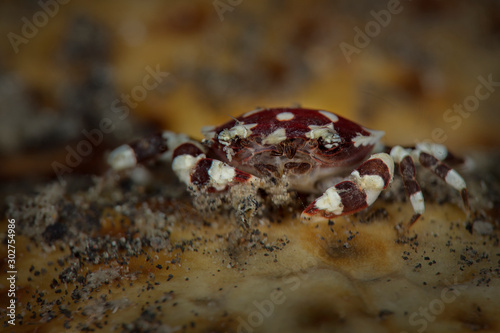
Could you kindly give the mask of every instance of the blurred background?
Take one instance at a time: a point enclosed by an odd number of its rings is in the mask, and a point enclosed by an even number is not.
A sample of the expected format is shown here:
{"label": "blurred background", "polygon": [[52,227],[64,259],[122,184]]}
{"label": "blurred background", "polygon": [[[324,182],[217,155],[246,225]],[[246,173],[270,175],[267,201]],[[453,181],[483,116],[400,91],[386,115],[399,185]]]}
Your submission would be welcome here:
{"label": "blurred background", "polygon": [[437,141],[462,154],[472,150],[498,150],[500,143],[498,128],[500,119],[500,2],[495,0],[473,1],[430,0],[408,1],[291,0],[255,1],[244,0],[94,1],[44,0],[36,1],[2,0],[0,7],[0,179],[10,192],[37,179],[58,179],[80,174],[100,174],[106,169],[102,159],[106,152],[120,144],[160,129],[168,129],[201,138],[200,127],[222,122],[255,108],[298,105],[328,110],[347,117],[368,127],[386,131],[385,143],[412,145],[420,141]]}

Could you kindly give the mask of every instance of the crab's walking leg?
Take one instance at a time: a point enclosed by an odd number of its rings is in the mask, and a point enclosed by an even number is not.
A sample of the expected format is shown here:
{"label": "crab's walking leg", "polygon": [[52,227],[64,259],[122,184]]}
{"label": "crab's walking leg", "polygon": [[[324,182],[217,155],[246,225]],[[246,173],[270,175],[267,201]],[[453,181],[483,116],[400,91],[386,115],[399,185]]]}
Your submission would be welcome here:
{"label": "crab's walking leg", "polygon": [[188,136],[182,134],[178,134],[168,131],[164,131],[137,140],[128,144],[121,145],[112,151],[108,156],[107,162],[114,170],[121,170],[131,168],[137,165],[137,164],[156,159],[171,160],[174,149],[184,143],[189,142],[193,143],[195,146],[195,141],[190,139]]}
{"label": "crab's walking leg", "polygon": [[393,179],[394,163],[391,157],[385,153],[373,154],[367,161],[366,161],[353,171],[348,179],[337,184],[327,189],[324,194],[309,205],[302,213],[304,217],[308,217],[318,215],[327,218],[349,214],[359,211],[371,205],[377,198],[382,190],[386,188]]}
{"label": "crab's walking leg", "polygon": [[408,151],[400,146],[394,146],[391,150],[390,154],[396,164],[399,168],[399,171],[402,178],[407,197],[409,198],[414,210],[414,214],[410,220],[409,226],[413,225],[418,220],[425,210],[424,198],[419,185],[416,179],[416,172],[414,162]]}
{"label": "crab's walking leg", "polygon": [[[468,194],[465,181],[459,174],[459,173],[443,162],[441,161],[447,159],[447,152],[444,146],[433,144],[417,144],[413,153],[423,167],[427,168],[451,186],[460,192],[463,202],[465,210],[469,212]],[[441,154],[436,154],[436,149],[444,149],[445,151]]]}

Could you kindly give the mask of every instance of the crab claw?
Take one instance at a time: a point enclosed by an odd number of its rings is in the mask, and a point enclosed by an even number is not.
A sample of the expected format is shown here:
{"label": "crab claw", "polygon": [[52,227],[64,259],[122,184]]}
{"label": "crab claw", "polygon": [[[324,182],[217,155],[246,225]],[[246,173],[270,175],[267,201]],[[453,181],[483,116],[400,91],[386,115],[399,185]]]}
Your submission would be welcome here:
{"label": "crab claw", "polygon": [[173,168],[181,181],[197,190],[205,190],[209,192],[223,192],[235,185],[243,183],[251,183],[258,182],[258,178],[250,174],[235,168],[223,162],[209,158],[206,158],[204,154],[196,156],[185,154],[176,157],[173,162]]}
{"label": "crab claw", "polygon": [[367,207],[366,196],[356,183],[350,181],[344,181],[332,187],[328,188],[322,196],[312,202],[303,212],[303,216],[309,216],[320,215],[321,217],[328,218],[339,216],[357,211]]}
{"label": "crab claw", "polygon": [[307,219],[317,215],[321,217],[328,218],[350,214],[361,210],[372,204],[377,198],[382,190],[386,188],[392,180],[394,169],[394,163],[392,159],[387,153],[373,154],[369,159],[359,166],[356,170],[351,173],[350,178],[339,183],[327,189],[324,194],[311,203],[303,212],[302,216]]}

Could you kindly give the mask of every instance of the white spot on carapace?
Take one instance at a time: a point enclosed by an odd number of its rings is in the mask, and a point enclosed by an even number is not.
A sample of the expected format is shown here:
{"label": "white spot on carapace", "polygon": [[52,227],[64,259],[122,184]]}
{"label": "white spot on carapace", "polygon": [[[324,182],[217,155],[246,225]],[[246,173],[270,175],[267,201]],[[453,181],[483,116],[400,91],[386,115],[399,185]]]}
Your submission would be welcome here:
{"label": "white spot on carapace", "polygon": [[229,129],[225,129],[220,132],[218,136],[218,141],[222,144],[228,146],[232,140],[236,138],[240,138],[243,139],[249,137],[252,133],[251,129],[258,125],[257,123],[249,124],[244,124],[239,121],[236,125]]}
{"label": "white spot on carapace", "polygon": [[423,195],[421,191],[417,191],[419,192],[414,193],[411,195],[410,196],[410,201],[412,205],[415,212],[415,213],[419,214],[423,214],[425,212],[425,208],[424,199]]}
{"label": "white spot on carapace", "polygon": [[293,119],[294,118],[294,114],[290,112],[283,112],[276,115],[276,119],[280,121],[288,121]]}
{"label": "white spot on carapace", "polygon": [[172,168],[175,173],[179,179],[187,185],[191,185],[191,173],[200,159],[205,158],[204,154],[199,155],[195,157],[190,155],[185,154],[178,156],[173,160],[172,164]]}
{"label": "white spot on carapace", "polygon": [[330,112],[322,110],[318,111],[320,113],[324,116],[328,118],[333,122],[337,122],[339,120],[338,116]]}
{"label": "white spot on carapace", "polygon": [[218,190],[222,190],[231,182],[232,182],[236,174],[234,167],[229,166],[221,161],[213,160],[210,168],[208,171],[210,178],[210,182],[212,186]]}
{"label": "white spot on carapace", "polygon": [[339,145],[342,141],[340,137],[334,129],[332,123],[322,126],[312,125],[308,126],[311,130],[304,135],[310,139],[317,139],[322,138],[323,142],[325,143],[325,147],[329,149]]}
{"label": "white spot on carapace", "polygon": [[369,132],[369,135],[365,136],[360,133],[358,133],[358,135],[352,139],[352,143],[353,142],[355,147],[371,145],[375,145],[385,133],[386,132],[373,130],[365,129],[365,131]]}
{"label": "white spot on carapace", "polygon": [[128,145],[123,145],[118,147],[111,152],[108,157],[107,162],[114,170],[121,170],[125,169],[130,168],[136,165],[137,163],[136,157],[133,149]]}
{"label": "white spot on carapace", "polygon": [[279,128],[270,134],[262,140],[262,143],[265,144],[278,144],[287,139],[285,128]]}
{"label": "white spot on carapace", "polygon": [[253,115],[264,110],[265,109],[259,108],[248,112],[242,115],[244,116],[241,117],[248,117]]}
{"label": "white spot on carapace", "polygon": [[341,198],[337,191],[335,187],[330,187],[332,188],[327,189],[323,195],[316,200],[315,207],[321,210],[338,215],[340,215],[343,210],[343,206]]}

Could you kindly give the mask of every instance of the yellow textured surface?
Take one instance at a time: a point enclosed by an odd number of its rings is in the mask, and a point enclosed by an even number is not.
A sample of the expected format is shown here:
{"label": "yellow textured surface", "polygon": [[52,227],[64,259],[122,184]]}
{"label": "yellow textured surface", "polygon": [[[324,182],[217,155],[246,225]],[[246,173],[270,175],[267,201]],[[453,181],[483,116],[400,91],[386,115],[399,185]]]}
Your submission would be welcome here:
{"label": "yellow textured surface", "polygon": [[[1,154],[0,177],[3,182],[19,180],[19,192],[13,185],[1,195],[23,193],[22,197],[2,211],[0,238],[4,241],[7,219],[16,217],[17,318],[15,328],[3,323],[7,301],[6,260],[0,261],[0,324],[6,332],[114,331],[259,332],[500,332],[500,274],[498,165],[493,161],[465,173],[471,196],[472,217],[467,220],[455,192],[442,190],[443,184],[425,176],[426,214],[404,237],[396,229],[412,215],[411,206],[396,194],[379,200],[363,213],[336,219],[334,224],[303,224],[298,218],[300,206],[285,214],[277,210],[255,220],[255,235],[243,234],[225,211],[210,217],[196,212],[189,197],[167,175],[147,186],[120,184],[115,175],[103,175],[102,160],[107,150],[142,134],[134,126],[142,122],[155,129],[165,128],[200,138],[200,127],[221,122],[259,106],[288,106],[294,104],[333,111],[371,128],[385,130],[388,144],[411,144],[431,138],[434,130],[442,129],[447,138],[442,142],[460,155],[483,149],[498,150],[499,95],[499,6],[494,2],[416,1],[400,2],[404,9],[348,62],[339,46],[343,42],[354,44],[356,26],[362,29],[373,19],[369,11],[386,9],[388,2],[316,1],[243,1],[219,17],[212,1],[141,1],[69,2],[16,53],[6,37],[0,49],[0,75],[18,77],[26,94],[20,98],[34,104],[35,111],[13,126],[8,120],[16,118],[16,106],[3,101],[0,134],[28,132],[28,123],[41,115],[63,116],[67,97],[73,106],[86,105],[78,96],[67,96],[66,87],[98,85],[90,73],[109,78],[109,91],[90,92],[102,110],[80,109],[66,118],[86,117],[99,120],[110,115],[112,100],[142,84],[148,66],[170,73],[131,113],[116,133],[110,134],[68,179],[85,177],[84,185],[58,191],[39,180],[34,194],[30,183],[33,175],[48,175],[56,179],[50,163],[66,159],[65,145],[75,147],[88,123],[79,124],[67,141],[55,139],[50,147],[27,145]],[[0,34],[21,33],[23,16],[31,19],[41,7],[25,0],[0,4]],[[450,122],[444,112],[475,94],[480,78],[490,76],[496,84],[477,109]],[[95,29],[91,39],[74,46],[80,35],[70,28],[83,17],[83,29]],[[6,243],[1,241],[0,258],[6,258]],[[487,160],[499,157],[485,153],[477,155]],[[86,173],[103,176],[90,181]],[[2,96],[8,96],[8,86],[2,86]],[[74,47],[80,54],[66,55]]]}

